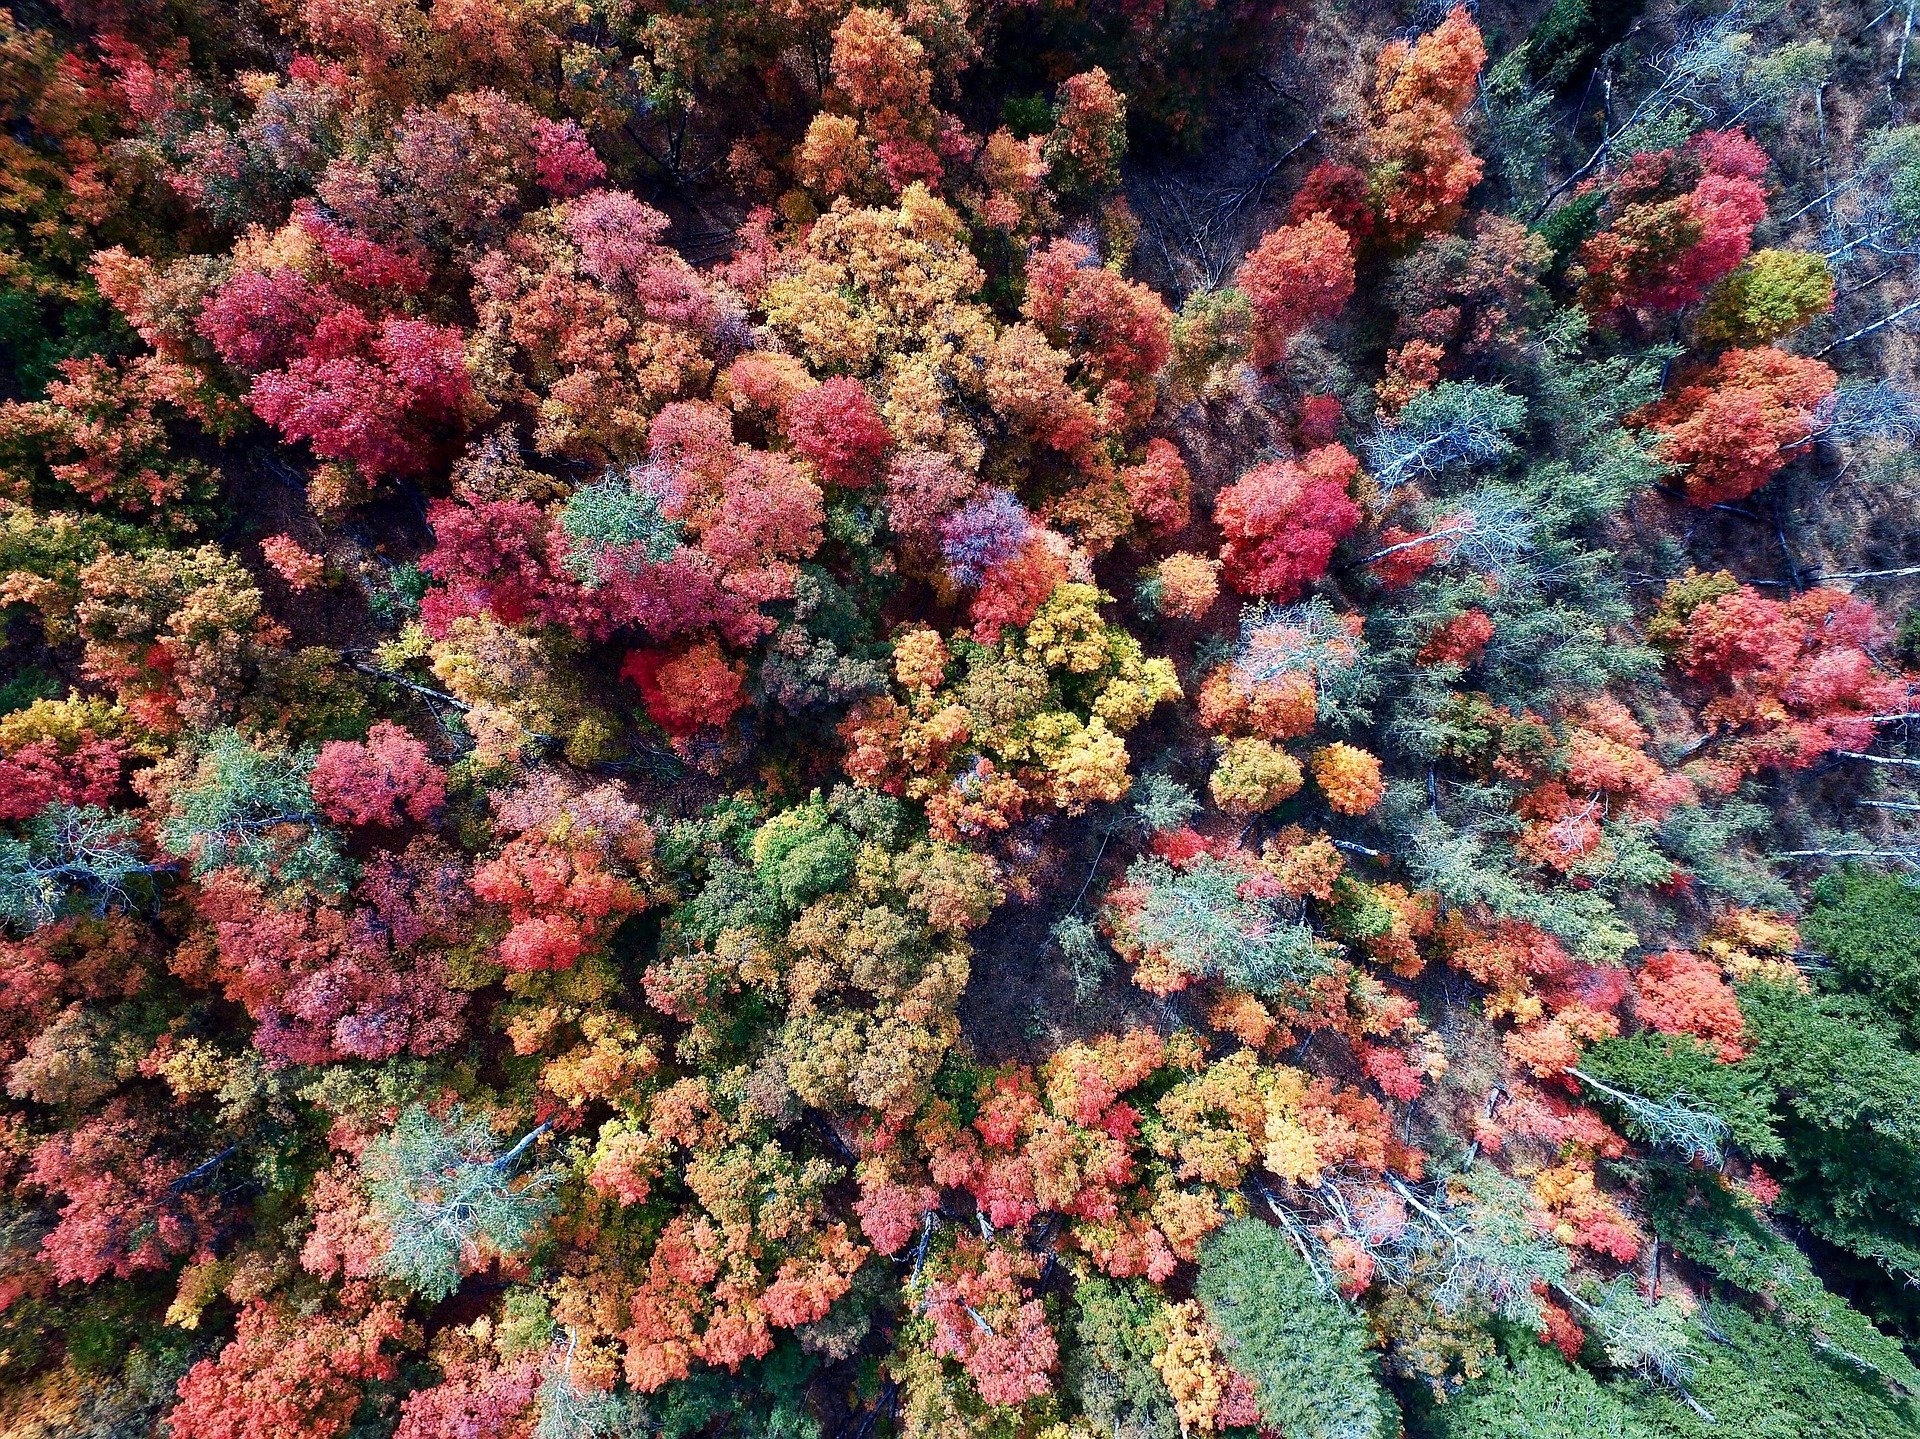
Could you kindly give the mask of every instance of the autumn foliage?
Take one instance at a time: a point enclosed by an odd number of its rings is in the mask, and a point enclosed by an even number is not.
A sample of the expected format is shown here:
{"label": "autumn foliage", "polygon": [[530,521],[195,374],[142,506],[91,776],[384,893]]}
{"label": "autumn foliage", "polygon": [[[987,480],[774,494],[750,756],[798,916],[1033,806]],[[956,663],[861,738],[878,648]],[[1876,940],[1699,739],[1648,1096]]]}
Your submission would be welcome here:
{"label": "autumn foliage", "polygon": [[1359,523],[1360,512],[1349,496],[1349,486],[1360,470],[1357,459],[1337,443],[1310,451],[1300,460],[1271,462],[1253,469],[1219,494],[1214,518],[1225,540],[1220,554],[1228,582],[1244,594],[1267,596],[1284,601],[1296,598],[1326,572],[1335,546]]}
{"label": "autumn foliage", "polygon": [[647,1434],[1005,1439],[1494,1438],[1558,1418],[1598,1434],[1909,1432],[1920,1177],[1915,915],[1910,869],[1914,628],[1896,608],[1912,395],[1873,367],[1901,344],[1920,140],[1784,10],[1625,19],[1597,6],[1316,15],[1270,0],[585,5],[397,0],[64,0],[0,18],[0,1387],[0,1430],[225,1439],[580,1439]]}

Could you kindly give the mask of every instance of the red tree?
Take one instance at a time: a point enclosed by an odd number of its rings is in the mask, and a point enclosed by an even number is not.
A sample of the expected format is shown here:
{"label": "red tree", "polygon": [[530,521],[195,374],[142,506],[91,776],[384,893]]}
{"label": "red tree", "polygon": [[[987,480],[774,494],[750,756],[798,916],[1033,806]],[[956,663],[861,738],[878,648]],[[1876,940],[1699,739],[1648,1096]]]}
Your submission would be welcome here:
{"label": "red tree", "polygon": [[794,394],[784,405],[784,430],[794,449],[810,461],[824,482],[844,488],[865,488],[882,472],[882,459],[890,444],[890,435],[872,399],[856,380],[839,376]]}
{"label": "red tree", "polygon": [[445,800],[445,778],[424,745],[396,724],[381,720],[373,725],[365,743],[330,741],[321,747],[309,780],[317,804],[327,817],[339,824],[399,827],[409,822],[425,824],[432,820]]}
{"label": "red tree", "polygon": [[392,1379],[397,1371],[394,1358],[383,1349],[405,1332],[400,1308],[383,1302],[356,1318],[328,1316],[299,1317],[256,1299],[241,1312],[235,1336],[216,1357],[199,1361],[178,1384],[179,1402],[167,1418],[173,1439],[334,1439],[346,1431],[361,1401],[365,1383]]}
{"label": "red tree", "polygon": [[207,1187],[183,1182],[190,1170],[188,1163],[158,1154],[158,1132],[122,1099],[115,1099],[104,1111],[46,1139],[33,1152],[27,1180],[61,1202],[61,1214],[41,1246],[61,1283],[92,1283],[108,1274],[124,1279],[139,1271],[165,1268],[181,1254],[208,1253],[217,1207]]}
{"label": "red tree", "polygon": [[1702,723],[1725,738],[1715,754],[1729,781],[1764,768],[1803,768],[1836,748],[1864,748],[1877,730],[1875,714],[1905,712],[1912,680],[1883,671],[1871,654],[1884,634],[1870,603],[1834,590],[1814,589],[1785,602],[1769,598],[1723,574],[1674,580],[1648,627],[1649,637],[1712,696],[1701,713]]}
{"label": "red tree", "polygon": [[1049,340],[1074,355],[1083,381],[1095,398],[1101,431],[1120,435],[1138,428],[1151,416],[1155,401],[1155,379],[1171,354],[1173,315],[1155,292],[1098,263],[1091,249],[1071,240],[1057,240],[1035,254],[1028,263],[1025,315],[1042,328]]}
{"label": "red tree", "polygon": [[1160,437],[1148,441],[1140,462],[1122,470],[1120,479],[1135,517],[1156,535],[1171,536],[1185,529],[1190,519],[1191,476],[1179,452],[1171,442]]}
{"label": "red tree", "polygon": [[321,458],[352,462],[370,476],[413,473],[425,467],[437,429],[457,419],[469,391],[460,330],[424,321],[388,318],[375,334],[356,310],[335,313],[358,318],[317,335],[309,354],[256,379],[248,400],[255,412],[290,440],[306,440]]}
{"label": "red tree", "polygon": [[535,832],[511,840],[499,856],[480,865],[473,874],[473,891],[483,899],[505,907],[512,923],[500,944],[499,960],[511,972],[570,969],[590,947],[602,940],[627,915],[645,907],[645,896],[627,879],[610,871],[601,852],[591,843],[562,844]]}
{"label": "red tree", "polygon": [[1635,1011],[1641,1022],[1661,1033],[1693,1036],[1713,1048],[1722,1062],[1731,1063],[1745,1057],[1742,1015],[1733,990],[1725,981],[1717,965],[1682,951],[1668,951],[1648,957],[1634,977]]}
{"label": "red tree", "polygon": [[1220,553],[1229,582],[1243,594],[1270,596],[1285,603],[1296,598],[1325,573],[1336,545],[1357,525],[1361,513],[1348,494],[1348,485],[1359,472],[1358,460],[1341,445],[1329,445],[1309,452],[1300,462],[1278,461],[1259,466],[1222,492],[1216,501],[1215,518],[1226,540]]}
{"label": "red tree", "polygon": [[106,806],[120,790],[122,769],[128,754],[122,742],[87,734],[70,747],[52,738],[31,740],[0,759],[0,821],[28,819],[52,803]]}
{"label": "red tree", "polygon": [[531,1432],[533,1399],[541,1377],[538,1356],[526,1355],[502,1365],[473,1359],[448,1363],[441,1384],[416,1390],[405,1399],[394,1439],[522,1439]]}
{"label": "red tree", "polygon": [[1350,235],[1328,213],[1320,212],[1269,231],[1238,269],[1235,284],[1248,296],[1258,322],[1252,360],[1258,366],[1271,366],[1285,360],[1289,339],[1312,324],[1335,316],[1353,294],[1356,277]]}
{"label": "red tree", "polygon": [[1581,302],[1596,313],[1631,307],[1670,312],[1698,302],[1710,287],[1733,271],[1749,253],[1753,228],[1766,216],[1766,197],[1760,179],[1769,163],[1764,152],[1738,129],[1697,135],[1682,149],[1636,154],[1608,191],[1609,225],[1583,243],[1574,276],[1582,282]]}
{"label": "red tree", "polygon": [[925,1310],[935,1329],[933,1352],[958,1360],[973,1380],[982,1400],[991,1405],[1016,1405],[1049,1392],[1058,1349],[1040,1301],[1029,1297],[1023,1283],[1038,1276],[1037,1261],[1020,1249],[1002,1242],[989,1245],[963,1234],[943,1273],[928,1285]]}
{"label": "red tree", "polygon": [[1629,422],[1652,430],[1659,457],[1685,469],[1681,480],[1690,501],[1703,505],[1740,500],[1759,488],[1807,445],[1819,425],[1818,410],[1837,385],[1835,373],[1821,361],[1769,348],[1727,351],[1715,364],[1692,377],[1669,397],[1632,415]]}
{"label": "red tree", "polygon": [[1384,238],[1400,244],[1453,226],[1468,193],[1480,179],[1484,166],[1469,148],[1457,122],[1473,98],[1486,56],[1480,32],[1464,8],[1455,8],[1441,25],[1411,43],[1397,40],[1384,48],[1376,65],[1374,124],[1368,140],[1373,166],[1369,187]]}
{"label": "red tree", "polygon": [[258,1022],[253,1042],[273,1063],[318,1064],[350,1058],[379,1061],[406,1051],[425,1056],[457,1041],[465,996],[448,988],[442,960],[430,953],[409,965],[402,956],[413,943],[456,929],[465,901],[457,863],[448,857],[415,865],[410,852],[369,866],[371,910],[356,915],[293,894],[269,901],[259,886],[236,870],[221,870],[208,877],[195,901],[199,914],[211,926],[214,953],[208,974]]}
{"label": "red tree", "polygon": [[629,655],[620,673],[639,687],[649,716],[675,738],[690,736],[703,728],[722,728],[746,702],[744,665],[728,662],[718,645],[709,638],[677,654],[663,651],[636,651]]}

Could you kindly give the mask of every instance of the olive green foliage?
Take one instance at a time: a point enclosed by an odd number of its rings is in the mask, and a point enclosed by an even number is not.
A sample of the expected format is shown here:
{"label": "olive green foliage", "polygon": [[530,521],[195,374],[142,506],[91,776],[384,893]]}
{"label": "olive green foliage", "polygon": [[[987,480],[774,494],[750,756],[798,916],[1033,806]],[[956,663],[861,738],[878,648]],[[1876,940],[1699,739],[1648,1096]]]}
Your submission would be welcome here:
{"label": "olive green foliage", "polygon": [[1699,324],[1704,337],[1723,343],[1753,345],[1771,342],[1797,331],[1833,305],[1835,280],[1823,256],[1809,251],[1765,250],[1753,254],[1713,290]]}
{"label": "olive green foliage", "polygon": [[1900,1023],[1910,1041],[1920,1037],[1920,888],[1898,876],[1851,868],[1822,878],[1814,887],[1803,927],[1804,939],[1832,963],[1832,979],[1845,988],[1870,996],[1881,1010]]}
{"label": "olive green foliage", "polygon": [[[1757,1157],[1780,1154],[1782,1145],[1772,1129],[1770,1107],[1774,1096],[1753,1066],[1723,1063],[1697,1040],[1645,1031],[1632,1036],[1602,1041],[1581,1058],[1581,1070],[1613,1088],[1665,1107],[1705,1112],[1723,1125],[1734,1147]],[[1661,1142],[1635,1108],[1603,1093],[1596,1097],[1601,1106],[1622,1115],[1630,1134],[1649,1142]]]}
{"label": "olive green foliage", "polygon": [[1121,1439],[1177,1439],[1181,1429],[1164,1385],[1151,1359],[1164,1348],[1165,1337],[1159,1318],[1163,1307],[1150,1288],[1136,1281],[1112,1280],[1092,1274],[1075,1285],[1064,1357],[1065,1381],[1098,1433]]}
{"label": "olive green foliage", "polygon": [[1260,1411],[1267,1424],[1293,1439],[1390,1439],[1399,1426],[1394,1406],[1380,1385],[1366,1349],[1367,1331],[1359,1316],[1319,1288],[1312,1272],[1282,1232],[1252,1218],[1229,1222],[1202,1245],[1196,1292],[1224,1341],[1227,1359],[1255,1384]]}

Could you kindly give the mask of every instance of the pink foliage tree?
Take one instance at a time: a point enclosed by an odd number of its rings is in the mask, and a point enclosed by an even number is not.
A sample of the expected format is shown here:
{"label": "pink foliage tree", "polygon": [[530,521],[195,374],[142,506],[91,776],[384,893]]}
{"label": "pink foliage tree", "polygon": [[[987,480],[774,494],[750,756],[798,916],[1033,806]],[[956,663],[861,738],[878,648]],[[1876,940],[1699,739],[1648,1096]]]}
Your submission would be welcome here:
{"label": "pink foliage tree", "polygon": [[424,745],[399,726],[384,720],[373,725],[365,743],[330,741],[321,747],[309,780],[317,805],[330,820],[345,825],[397,828],[409,823],[429,824],[445,801],[445,778]]}

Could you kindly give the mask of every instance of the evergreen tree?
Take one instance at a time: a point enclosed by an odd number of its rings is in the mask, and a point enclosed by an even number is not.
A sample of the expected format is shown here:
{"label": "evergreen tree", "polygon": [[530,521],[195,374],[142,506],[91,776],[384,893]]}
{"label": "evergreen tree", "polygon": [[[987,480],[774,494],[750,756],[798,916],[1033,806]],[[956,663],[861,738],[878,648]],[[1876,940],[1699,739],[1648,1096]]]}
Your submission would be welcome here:
{"label": "evergreen tree", "polygon": [[1255,1383],[1262,1419],[1276,1430],[1299,1439],[1391,1439],[1400,1426],[1394,1405],[1380,1385],[1366,1351],[1367,1329],[1354,1313],[1320,1288],[1309,1268],[1282,1231],[1250,1218],[1231,1221],[1203,1244],[1196,1293],[1225,1342],[1228,1361]]}

